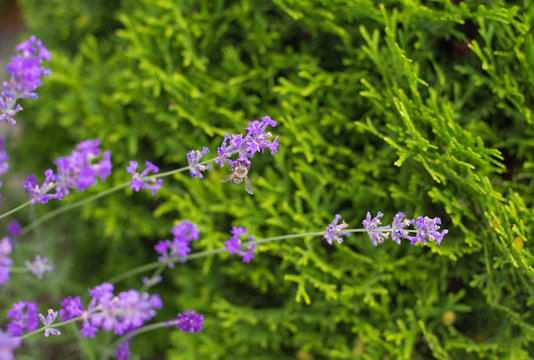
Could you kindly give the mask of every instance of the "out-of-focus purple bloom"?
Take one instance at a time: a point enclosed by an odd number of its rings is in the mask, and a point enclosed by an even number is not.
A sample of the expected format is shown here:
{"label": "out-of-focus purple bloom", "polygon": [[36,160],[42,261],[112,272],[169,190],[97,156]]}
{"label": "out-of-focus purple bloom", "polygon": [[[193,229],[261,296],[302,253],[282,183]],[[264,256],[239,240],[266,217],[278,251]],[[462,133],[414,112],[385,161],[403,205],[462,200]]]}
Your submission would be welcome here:
{"label": "out-of-focus purple bloom", "polygon": [[[223,168],[225,163],[233,167],[240,162],[244,163],[249,167],[251,163],[250,160],[256,152],[260,151],[263,153],[266,148],[270,148],[272,156],[277,150],[278,145],[278,135],[273,141],[267,140],[273,135],[269,132],[265,132],[268,125],[274,127],[278,124],[268,116],[263,116],[260,121],[256,120],[249,122],[249,126],[243,129],[249,131],[244,138],[242,134],[234,135],[225,134],[222,144],[218,149],[219,158],[215,162]],[[231,160],[230,157],[234,152],[238,152],[238,156],[236,160]]]}
{"label": "out-of-focus purple bloom", "polygon": [[12,246],[10,240],[10,238],[6,236],[0,240],[0,284],[4,283],[9,279],[10,275],[9,267],[12,266],[13,262],[8,256],[12,250]]}
{"label": "out-of-focus purple bloom", "polygon": [[16,46],[16,50],[20,53],[12,57],[10,62],[5,69],[10,76],[10,82],[3,82],[3,90],[0,97],[0,122],[6,121],[11,124],[16,124],[14,117],[23,108],[15,102],[21,98],[28,98],[37,99],[38,95],[34,92],[38,87],[42,85],[40,78],[43,76],[50,76],[50,70],[45,68],[40,65],[43,59],[50,61],[51,57],[50,53],[42,44],[41,40],[32,35],[30,39]]}
{"label": "out-of-focus purple bloom", "polygon": [[384,232],[379,230],[391,229],[390,225],[380,227],[377,225],[381,224],[380,219],[384,213],[378,212],[377,216],[372,219],[371,218],[370,212],[368,212],[366,218],[362,223],[367,231],[370,238],[373,244],[377,247],[377,242],[383,243],[385,238],[389,237],[389,232]]}
{"label": "out-of-focus purple bloom", "polygon": [[0,360],[13,360],[14,358],[13,353],[14,349],[18,348],[21,344],[21,340],[17,337],[13,337],[9,332],[3,332],[0,328]]}
{"label": "out-of-focus purple bloom", "polygon": [[129,350],[130,341],[126,341],[118,346],[116,352],[116,354],[117,360],[128,360],[131,354]]}
{"label": "out-of-focus purple bloom", "polygon": [[334,219],[331,224],[327,226],[326,230],[323,236],[330,245],[332,245],[333,239],[339,243],[343,242],[342,236],[348,236],[351,234],[347,232],[342,232],[342,229],[346,228],[349,225],[344,221],[338,225],[338,221],[341,219],[341,215],[336,214]]}
{"label": "out-of-focus purple bloom", "polygon": [[[225,246],[225,250],[232,254],[236,253],[242,257],[242,263],[249,263],[252,259],[257,246],[254,242],[254,237],[249,235],[249,243],[243,246],[239,237],[247,233],[249,231],[243,227],[233,227],[231,231],[232,236],[231,239],[224,242]],[[243,251],[242,248],[248,248],[248,251]]]}
{"label": "out-of-focus purple bloom", "polygon": [[[132,174],[132,180],[130,181],[131,187],[134,191],[139,192],[141,188],[145,188],[153,190],[152,195],[155,195],[162,185],[163,179],[156,179],[153,177],[147,179],[147,174],[151,171],[155,174],[159,172],[159,168],[150,162],[146,160],[145,165],[146,167],[144,171],[140,173],[136,172],[138,165],[137,161],[130,161],[130,165],[126,168],[128,173]],[[146,181],[152,182],[152,184],[148,184]]]}
{"label": "out-of-focus purple bloom", "polygon": [[143,280],[143,284],[148,287],[151,287],[161,282],[163,278],[161,277],[163,276],[159,275],[154,278],[143,277],[142,282]]}
{"label": "out-of-focus purple bloom", "polygon": [[[7,172],[9,167],[7,162],[9,158],[7,154],[4,150],[4,141],[2,137],[0,137],[0,176],[1,176]],[[2,183],[0,180],[0,187],[2,187]],[[1,98],[0,96],[0,100],[1,102]],[[0,197],[1,199],[1,195],[0,193]]]}
{"label": "out-of-focus purple bloom", "polygon": [[[17,303],[14,303],[12,309],[8,311],[7,318],[13,319],[7,326],[7,330],[14,336],[18,337],[22,336],[25,328],[30,332],[34,331],[38,325],[38,320],[37,313],[39,310],[35,303],[24,302],[22,301]],[[26,311],[23,310],[26,308]]]}
{"label": "out-of-focus purple bloom", "polygon": [[46,271],[51,271],[53,270],[53,266],[47,264],[48,260],[46,257],[42,259],[40,255],[36,255],[34,260],[33,263],[27,260],[24,263],[29,270],[36,276],[40,279],[42,279],[43,275]]}
{"label": "out-of-focus purple bloom", "polygon": [[207,147],[203,147],[203,151],[193,150],[187,153],[188,163],[190,167],[190,173],[192,177],[204,178],[201,172],[208,170],[211,170],[211,164],[206,166],[198,164],[202,158],[205,154],[209,153],[209,149]]}
{"label": "out-of-focus purple bloom", "polygon": [[92,297],[87,311],[82,314],[83,321],[81,333],[84,337],[94,337],[99,328],[108,331],[113,330],[115,334],[120,335],[138,328],[142,326],[144,322],[149,320],[157,314],[155,310],[163,306],[161,299],[157,294],[151,295],[132,290],[121,292],[116,296],[113,293],[114,286],[109,283],[105,283],[88,290]]}
{"label": "out-of-focus purple bloom", "polygon": [[83,305],[82,307],[80,296],[76,296],[75,298],[69,297],[65,299],[61,302],[62,309],[58,310],[62,321],[66,321],[76,317],[81,316],[84,312]]}
{"label": "out-of-focus purple bloom", "polygon": [[416,220],[412,219],[411,224],[416,226],[416,236],[406,236],[407,239],[411,240],[412,245],[417,244],[415,243],[420,242],[424,245],[427,245],[425,238],[429,240],[436,240],[435,244],[439,246],[444,236],[448,233],[448,229],[443,229],[441,233],[439,232],[441,221],[439,217],[436,217],[433,219],[425,216],[424,218],[420,216]]}
{"label": "out-of-focus purple bloom", "polygon": [[58,312],[51,309],[48,309],[48,314],[46,318],[41,314],[39,313],[38,315],[45,328],[44,336],[48,338],[50,334],[55,335],[61,335],[60,331],[50,326],[55,320],[57,318]]}
{"label": "out-of-focus purple bloom", "polygon": [[[34,175],[29,176],[24,184],[24,186],[30,196],[30,201],[33,203],[39,202],[44,203],[51,199],[62,199],[63,196],[69,194],[71,188],[81,191],[96,183],[99,176],[101,181],[111,174],[112,164],[110,158],[110,151],[104,151],[102,158],[98,162],[94,159],[100,155],[100,140],[86,140],[77,145],[77,150],[73,150],[69,156],[58,158],[55,162],[57,169],[56,175],[51,168],[45,172],[46,180],[40,187],[37,183]],[[54,189],[55,193],[49,193]]]}
{"label": "out-of-focus purple bloom", "polygon": [[193,309],[193,312],[188,310],[183,313],[177,315],[177,319],[171,320],[164,323],[166,327],[174,325],[178,328],[183,332],[192,332],[190,333],[200,332],[202,329],[202,325],[204,320],[204,316],[196,313]]}
{"label": "out-of-focus purple bloom", "polygon": [[410,225],[411,221],[407,219],[403,220],[402,219],[406,216],[404,213],[400,212],[395,215],[395,216],[391,229],[392,229],[391,236],[392,240],[396,242],[396,243],[400,245],[401,240],[399,239],[403,238],[407,238],[406,237],[408,233],[404,230],[403,230],[405,227]]}
{"label": "out-of-focus purple bloom", "polygon": [[8,232],[14,237],[15,237],[19,234],[22,229],[18,221],[17,220],[13,220],[8,226]]}
{"label": "out-of-focus purple bloom", "polygon": [[[174,236],[173,241],[167,240],[160,240],[155,247],[156,252],[162,255],[157,259],[161,262],[166,262],[173,259],[182,258],[186,257],[191,252],[190,243],[191,241],[198,240],[199,235],[199,231],[196,225],[186,220],[185,220],[172,228],[171,232]],[[169,261],[168,266],[172,269],[174,267],[174,263]],[[180,263],[185,263],[187,259],[182,259]]]}

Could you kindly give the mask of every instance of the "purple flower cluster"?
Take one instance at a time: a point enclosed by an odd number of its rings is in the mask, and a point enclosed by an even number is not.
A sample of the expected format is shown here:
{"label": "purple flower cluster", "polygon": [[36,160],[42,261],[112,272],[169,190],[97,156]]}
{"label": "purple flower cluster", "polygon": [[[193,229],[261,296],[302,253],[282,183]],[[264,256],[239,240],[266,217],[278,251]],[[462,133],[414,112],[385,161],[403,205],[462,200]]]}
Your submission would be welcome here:
{"label": "purple flower cluster", "polygon": [[[60,158],[55,161],[57,168],[57,174],[55,174],[51,168],[45,171],[45,180],[43,184],[39,186],[34,175],[29,176],[24,184],[25,189],[29,193],[31,203],[45,203],[52,199],[62,199],[62,196],[70,194],[70,188],[74,188],[81,191],[89,187],[97,182],[97,175],[103,182],[107,176],[111,174],[112,164],[110,160],[110,151],[108,150],[103,153],[102,159],[95,161],[101,152],[99,148],[100,144],[100,140],[86,140],[77,145],[76,150],[73,150],[69,156]],[[56,193],[48,193],[54,189]]]}
{"label": "purple flower cluster", "polygon": [[7,229],[10,234],[14,237],[17,237],[20,232],[22,229],[18,221],[16,219],[9,224]]}
{"label": "purple flower cluster", "polygon": [[117,360],[128,360],[131,354],[129,350],[130,341],[126,341],[118,346],[116,352],[116,354]]}
{"label": "purple flower cluster", "polygon": [[[185,220],[172,228],[171,232],[174,236],[173,241],[167,240],[160,240],[155,247],[156,252],[162,255],[157,260],[161,262],[167,262],[172,259],[185,258],[191,251],[190,242],[199,238],[199,231],[196,225]],[[174,268],[174,263],[169,261],[168,265],[170,268]],[[182,259],[180,263],[185,263],[186,259]]]}
{"label": "purple flower cluster", "polygon": [[172,320],[165,322],[165,326],[168,327],[174,324],[178,328],[183,332],[192,332],[190,333],[200,332],[202,329],[202,325],[204,320],[204,316],[196,313],[193,309],[193,312],[188,310],[183,313],[177,315],[177,319]]}
{"label": "purple flower cluster", "polygon": [[48,260],[46,257],[42,259],[40,255],[36,255],[35,258],[36,259],[32,262],[28,261],[29,260],[24,261],[24,263],[29,270],[36,276],[40,279],[42,279],[43,275],[46,271],[52,271],[54,267],[48,264],[47,265]]}
{"label": "purple flower cluster", "polygon": [[42,85],[40,78],[43,76],[50,76],[50,70],[41,66],[42,59],[50,61],[51,55],[49,51],[42,45],[42,41],[31,35],[30,39],[16,46],[16,50],[20,53],[11,58],[11,62],[6,66],[6,71],[10,77],[10,82],[3,82],[3,90],[0,97],[0,122],[6,121],[11,124],[16,124],[14,117],[17,113],[23,109],[19,104],[15,104],[19,98],[28,98],[37,99],[38,95],[34,92],[38,87]]}
{"label": "purple flower cluster", "polygon": [[161,299],[157,294],[151,295],[133,290],[124,291],[115,296],[113,292],[115,287],[109,283],[104,283],[88,291],[92,297],[88,306],[88,310],[84,310],[79,297],[73,298],[66,298],[61,304],[64,308],[59,311],[63,321],[76,317],[81,316],[83,321],[82,327],[80,333],[85,337],[94,337],[100,327],[105,331],[109,331],[113,330],[116,335],[121,335],[141,327],[144,323],[154,317],[156,313],[155,309],[160,309],[163,305]]}
{"label": "purple flower cluster", "polygon": [[[411,241],[411,245],[421,242],[423,245],[427,245],[426,239],[431,240],[435,240],[435,245],[440,245],[443,238],[448,232],[446,228],[439,232],[441,220],[437,217],[433,219],[426,217],[418,217],[417,220],[413,219],[402,219],[406,216],[401,212],[397,213],[392,224],[385,226],[377,226],[381,224],[380,219],[383,215],[380,211],[377,216],[371,219],[370,213],[368,211],[366,218],[362,223],[375,247],[379,242],[383,243],[386,238],[391,234],[393,241],[400,245],[400,239],[405,238]],[[416,236],[410,236],[408,231],[403,228],[411,225],[415,225]]]}
{"label": "purple flower cluster", "polygon": [[12,246],[10,240],[10,238],[6,236],[0,240],[0,284],[4,283],[8,280],[10,276],[10,272],[9,268],[12,266],[13,262],[11,258],[7,257],[12,251]]}
{"label": "purple flower cluster", "polygon": [[236,253],[242,257],[242,263],[249,263],[254,256],[255,251],[257,246],[254,242],[254,237],[249,235],[249,243],[244,246],[250,250],[244,251],[240,248],[242,247],[241,243],[240,236],[245,234],[249,231],[243,227],[233,227],[231,231],[232,236],[230,240],[224,242],[225,246],[225,250],[232,254]]}
{"label": "purple flower cluster", "polygon": [[19,347],[21,345],[21,341],[18,337],[13,337],[9,332],[3,332],[0,328],[0,359],[5,360],[14,360],[13,353],[14,349]]}
{"label": "purple flower cluster", "polygon": [[211,170],[211,165],[206,165],[208,166],[198,164],[202,158],[205,154],[209,153],[209,149],[207,147],[203,147],[203,151],[193,150],[187,153],[188,163],[190,167],[190,173],[192,177],[204,178],[201,172],[208,170]]}
{"label": "purple flower cluster", "polygon": [[61,335],[60,331],[56,329],[51,327],[51,326],[57,317],[58,313],[57,311],[53,311],[52,309],[48,309],[48,314],[46,318],[41,314],[39,313],[38,315],[45,328],[45,331],[44,336],[47,337],[51,334],[56,336]]}
{"label": "purple flower cluster", "polygon": [[[131,187],[134,191],[139,192],[141,188],[145,188],[149,189],[153,191],[152,195],[155,195],[162,185],[163,179],[155,179],[154,177],[147,179],[146,178],[149,172],[151,171],[155,174],[159,172],[159,168],[150,162],[148,161],[144,162],[146,167],[144,171],[140,173],[136,172],[139,164],[135,161],[130,161],[129,166],[126,168],[128,173],[132,174],[132,180],[130,181]],[[149,181],[153,184],[149,184],[144,181]]]}
{"label": "purple flower cluster", "polygon": [[7,318],[14,319],[7,325],[7,329],[13,336],[18,337],[22,336],[25,328],[30,332],[34,331],[37,327],[39,322],[38,321],[37,313],[39,310],[35,303],[24,302],[22,301],[14,304],[13,305],[12,309],[8,311]]}
{"label": "purple flower cluster", "polygon": [[[268,125],[274,127],[278,124],[268,116],[263,116],[260,121],[256,120],[249,122],[248,127],[243,129],[249,131],[243,138],[243,134],[233,135],[226,134],[221,145],[218,149],[219,158],[214,161],[222,167],[226,163],[233,167],[239,164],[245,164],[249,167],[251,163],[249,159],[253,158],[254,154],[260,151],[263,153],[266,148],[270,148],[272,156],[277,150],[278,144],[278,136],[271,141],[267,139],[272,136],[271,132],[265,132]],[[236,152],[239,154],[236,160],[231,160],[229,157]]]}
{"label": "purple flower cluster", "polygon": [[326,230],[323,236],[330,246],[334,240],[340,243],[344,242],[341,236],[349,236],[350,233],[341,231],[349,225],[344,221],[338,225],[338,221],[341,219],[341,215],[336,214],[334,219],[331,224],[327,226]]}

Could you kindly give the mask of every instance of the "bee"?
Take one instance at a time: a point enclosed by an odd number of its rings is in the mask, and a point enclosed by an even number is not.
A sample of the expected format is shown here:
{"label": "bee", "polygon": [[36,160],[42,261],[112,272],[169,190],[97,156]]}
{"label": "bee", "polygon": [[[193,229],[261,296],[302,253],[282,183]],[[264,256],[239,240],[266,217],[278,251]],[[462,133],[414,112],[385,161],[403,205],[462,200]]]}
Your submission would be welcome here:
{"label": "bee", "polygon": [[244,179],[245,189],[250,195],[253,195],[253,188],[251,183],[247,176],[249,171],[249,166],[242,162],[238,162],[235,166],[232,167],[232,173],[225,175],[220,181],[224,183],[230,180],[234,184],[240,184]]}

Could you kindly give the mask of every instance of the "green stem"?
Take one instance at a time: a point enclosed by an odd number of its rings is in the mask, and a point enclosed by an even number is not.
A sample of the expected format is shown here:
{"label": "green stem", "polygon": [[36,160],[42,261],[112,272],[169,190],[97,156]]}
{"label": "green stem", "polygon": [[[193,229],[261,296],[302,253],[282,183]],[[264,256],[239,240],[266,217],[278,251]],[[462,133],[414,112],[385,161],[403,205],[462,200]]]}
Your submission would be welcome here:
{"label": "green stem", "polygon": [[19,266],[13,266],[8,268],[11,273],[24,273],[29,272],[29,269],[27,267]]}
{"label": "green stem", "polygon": [[19,211],[31,204],[31,203],[32,202],[28,201],[24,203],[15,208],[8,211],[7,212],[0,215],[0,220],[10,215]]}

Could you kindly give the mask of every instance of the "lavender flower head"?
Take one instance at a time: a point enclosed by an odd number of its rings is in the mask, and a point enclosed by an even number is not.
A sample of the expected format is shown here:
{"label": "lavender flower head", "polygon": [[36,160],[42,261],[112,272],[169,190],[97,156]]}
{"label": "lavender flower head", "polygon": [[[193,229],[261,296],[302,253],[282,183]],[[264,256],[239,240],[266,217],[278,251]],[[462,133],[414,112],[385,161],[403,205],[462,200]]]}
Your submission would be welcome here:
{"label": "lavender flower head", "polygon": [[11,265],[12,267],[13,262],[8,256],[12,250],[12,246],[10,240],[10,238],[6,236],[0,240],[0,284],[4,283],[10,278],[10,273],[9,269]]}
{"label": "lavender flower head", "polygon": [[344,221],[338,225],[338,221],[341,219],[341,215],[336,214],[334,219],[331,224],[327,226],[326,230],[323,235],[324,239],[328,242],[329,245],[332,245],[333,240],[337,241],[338,243],[342,243],[343,239],[340,236],[349,236],[350,233],[341,231],[349,225]]}
{"label": "lavender flower head", "polygon": [[54,267],[48,264],[47,265],[48,260],[46,257],[42,259],[40,255],[36,255],[34,260],[33,263],[27,260],[24,263],[29,270],[36,276],[40,279],[42,279],[44,273],[48,271],[52,271]]}
{"label": "lavender flower head", "polygon": [[50,76],[50,70],[45,68],[40,65],[43,59],[50,61],[51,55],[49,51],[42,45],[42,41],[31,35],[30,39],[16,46],[16,50],[20,53],[11,58],[11,62],[4,68],[10,77],[10,82],[3,82],[3,90],[0,97],[0,122],[6,121],[11,124],[17,124],[13,117],[23,108],[15,102],[21,98],[28,98],[37,99],[38,95],[34,92],[38,87],[42,85],[40,78],[43,76]]}
{"label": "lavender flower head", "polygon": [[0,359],[5,360],[14,360],[13,353],[14,349],[18,348],[21,344],[21,340],[17,337],[13,337],[9,332],[3,332],[0,328]]}
{"label": "lavender flower head", "polygon": [[27,329],[29,333],[33,331],[37,328],[38,324],[37,312],[39,311],[35,303],[24,302],[23,301],[16,303],[14,303],[12,309],[8,311],[7,318],[11,318],[13,319],[7,326],[7,330],[14,336],[19,337],[23,335],[24,329]]}
{"label": "lavender flower head", "polygon": [[58,312],[51,309],[48,309],[48,314],[46,318],[41,314],[39,313],[38,315],[45,328],[45,331],[44,336],[48,338],[50,334],[55,335],[61,335],[60,331],[56,329],[51,327],[51,325],[55,320],[57,318]]}
{"label": "lavender flower head", "polygon": [[155,309],[160,309],[163,305],[161,299],[158,294],[150,295],[147,293],[140,293],[135,290],[124,291],[115,296],[113,292],[114,286],[108,282],[97,286],[93,289],[89,289],[89,292],[92,297],[87,310],[83,310],[79,302],[79,298],[67,298],[62,302],[63,308],[59,313],[66,316],[61,319],[81,316],[83,320],[82,327],[80,333],[85,337],[94,337],[100,328],[106,331],[113,330],[116,335],[121,335],[125,333],[136,329],[140,327],[147,321],[154,317],[156,313]]}
{"label": "lavender flower head", "polygon": [[[145,179],[150,171],[151,171],[155,174],[159,172],[159,168],[147,160],[145,163],[146,168],[140,174],[136,171],[138,167],[138,163],[135,161],[130,161],[129,166],[126,168],[128,173],[132,174],[132,179],[130,182],[132,190],[139,192],[141,188],[145,188],[149,189],[153,191],[152,195],[155,195],[162,185],[163,179],[155,179],[154,177],[147,179]],[[144,181],[149,181],[152,183],[150,184]]]}
{"label": "lavender flower head", "polygon": [[[55,174],[51,168],[44,172],[46,178],[43,184],[39,186],[34,175],[30,175],[24,185],[26,190],[30,196],[30,200],[33,205],[35,202],[44,203],[51,199],[62,199],[63,195],[69,195],[71,187],[81,191],[89,187],[97,182],[97,176],[102,181],[111,174],[112,164],[110,158],[110,151],[104,151],[102,158],[98,161],[94,161],[101,153],[99,148],[100,144],[100,140],[86,140],[77,145],[76,150],[73,150],[69,156],[60,158],[55,161],[57,168],[57,174]],[[54,189],[55,193],[49,193]]]}
{"label": "lavender flower head", "polygon": [[116,352],[116,354],[117,360],[128,360],[131,354],[129,350],[130,341],[126,341],[118,346]]}
{"label": "lavender flower head", "polygon": [[193,150],[187,153],[188,163],[190,167],[190,173],[192,177],[204,178],[201,172],[208,170],[211,170],[211,164],[206,166],[198,164],[202,158],[205,154],[209,153],[209,149],[207,147],[203,147],[203,151]]}
{"label": "lavender flower head", "polygon": [[366,219],[362,223],[368,234],[373,244],[377,247],[377,242],[383,243],[385,238],[389,237],[389,232],[375,231],[378,230],[384,229],[389,229],[392,227],[389,225],[380,227],[377,225],[381,224],[380,219],[384,213],[378,212],[377,216],[372,219],[371,218],[370,212],[367,212]]}
{"label": "lavender flower head", "polygon": [[254,256],[255,251],[257,246],[254,242],[254,237],[249,235],[249,245],[244,246],[250,250],[246,251],[243,251],[241,241],[239,237],[245,234],[249,231],[243,227],[233,227],[231,231],[232,236],[230,240],[224,242],[225,246],[225,250],[232,254],[236,253],[243,258],[242,263],[249,263]]}
{"label": "lavender flower head", "polygon": [[14,237],[18,236],[18,235],[22,229],[19,222],[16,219],[9,224],[7,229],[10,234]]}
{"label": "lavender flower head", "polygon": [[[187,256],[191,251],[190,245],[191,241],[199,240],[199,231],[196,225],[186,220],[185,220],[172,228],[171,232],[174,236],[173,241],[167,240],[160,240],[155,247],[156,252],[161,255],[158,259],[158,261],[163,262],[171,261],[174,259],[183,258]],[[175,267],[173,262],[169,262],[168,265],[171,268]],[[185,263],[186,259],[182,259],[180,263]]]}
{"label": "lavender flower head", "polygon": [[81,301],[80,296],[74,297],[76,298],[69,297],[65,299],[60,303],[63,308],[59,310],[59,314],[61,317],[61,321],[66,321],[84,314],[84,310]]}
{"label": "lavender flower head", "polygon": [[404,227],[411,225],[411,221],[407,219],[403,220],[402,219],[406,216],[404,213],[400,212],[395,215],[395,216],[394,220],[392,224],[392,228],[391,237],[393,241],[400,245],[401,240],[399,239],[402,238],[406,238],[408,233],[404,230],[403,231]]}
{"label": "lavender flower head", "polygon": [[193,309],[193,312],[188,310],[181,314],[178,314],[177,319],[165,322],[165,326],[167,327],[171,325],[176,325],[177,328],[181,329],[182,332],[192,332],[190,333],[200,332],[202,329],[202,325],[204,320],[204,316],[196,313]]}
{"label": "lavender flower head", "polygon": [[436,217],[433,219],[425,216],[424,218],[420,216],[416,219],[412,219],[410,223],[416,226],[416,236],[406,236],[407,239],[411,240],[411,246],[420,241],[423,245],[427,245],[425,238],[429,240],[436,240],[435,244],[439,246],[444,236],[448,233],[448,229],[443,229],[441,233],[439,232],[441,221],[439,217]]}
{"label": "lavender flower head", "polygon": [[[266,148],[271,149],[271,155],[277,152],[278,142],[278,136],[271,141],[267,139],[273,136],[270,132],[266,132],[266,128],[270,126],[274,127],[278,124],[268,116],[263,116],[260,121],[256,120],[249,122],[248,127],[243,129],[249,131],[245,137],[241,134],[237,135],[233,135],[225,134],[222,145],[218,149],[219,158],[214,161],[222,167],[226,163],[233,167],[237,166],[238,164],[243,163],[250,167],[251,164],[250,159],[253,158],[254,154],[260,151],[263,153]],[[234,152],[238,152],[238,156],[236,160],[231,160],[230,157]]]}

